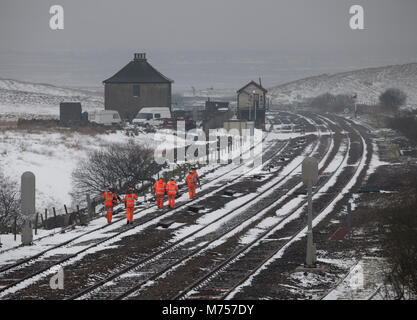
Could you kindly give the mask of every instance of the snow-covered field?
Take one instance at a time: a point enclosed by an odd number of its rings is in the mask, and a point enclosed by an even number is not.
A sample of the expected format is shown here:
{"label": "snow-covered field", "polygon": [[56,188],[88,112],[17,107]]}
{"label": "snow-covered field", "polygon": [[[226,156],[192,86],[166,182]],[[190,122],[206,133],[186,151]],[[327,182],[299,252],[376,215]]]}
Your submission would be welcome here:
{"label": "snow-covered field", "polygon": [[0,79],[0,119],[32,118],[33,116],[40,117],[59,118],[59,106],[61,102],[81,102],[83,111],[100,109],[104,109],[104,101],[103,94],[95,92],[73,89],[61,88],[46,84],[40,84],[28,83],[20,81],[4,79]]}

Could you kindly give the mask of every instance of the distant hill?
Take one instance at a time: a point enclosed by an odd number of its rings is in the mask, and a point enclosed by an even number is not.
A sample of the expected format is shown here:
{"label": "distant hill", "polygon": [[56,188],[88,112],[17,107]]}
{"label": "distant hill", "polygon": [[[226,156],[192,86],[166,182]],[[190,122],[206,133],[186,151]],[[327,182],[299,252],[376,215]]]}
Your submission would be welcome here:
{"label": "distant hill", "polygon": [[47,84],[39,84],[7,79],[0,79],[0,114],[2,118],[15,117],[30,117],[34,115],[48,116],[53,117],[58,117],[59,113],[59,104],[62,102],[81,102],[83,110],[100,109],[104,109],[104,99],[102,93],[77,89],[62,88]]}
{"label": "distant hill", "polygon": [[274,104],[286,104],[294,102],[300,102],[308,98],[314,97],[327,92],[334,94],[353,93],[358,93],[358,102],[369,104],[376,103],[381,92],[388,88],[394,87],[403,90],[408,96],[407,103],[407,107],[417,108],[417,63],[409,63],[411,64],[397,65],[364,69],[330,75],[326,74],[310,77],[274,87],[268,90]]}

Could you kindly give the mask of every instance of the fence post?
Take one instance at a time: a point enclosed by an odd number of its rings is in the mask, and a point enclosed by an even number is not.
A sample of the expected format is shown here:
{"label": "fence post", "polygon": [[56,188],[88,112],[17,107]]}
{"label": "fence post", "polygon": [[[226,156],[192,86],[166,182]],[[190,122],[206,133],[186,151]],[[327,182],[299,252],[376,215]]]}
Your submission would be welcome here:
{"label": "fence post", "polygon": [[79,225],[81,225],[81,218],[80,214],[79,205],[75,206],[77,207],[77,214],[79,222]]}
{"label": "fence post", "polygon": [[90,195],[88,194],[86,195],[87,207],[88,217],[88,221],[91,221],[91,204]]}
{"label": "fence post", "polygon": [[16,242],[17,232],[17,218],[15,215],[14,220],[14,239]]}
{"label": "fence post", "polygon": [[45,209],[45,225],[44,227],[46,230],[47,226],[47,209]]}
{"label": "fence post", "polygon": [[41,218],[41,223],[44,228],[44,221],[42,213],[40,216]]}
{"label": "fence post", "polygon": [[38,218],[39,214],[37,211],[35,221],[35,235],[37,235],[38,222]]}

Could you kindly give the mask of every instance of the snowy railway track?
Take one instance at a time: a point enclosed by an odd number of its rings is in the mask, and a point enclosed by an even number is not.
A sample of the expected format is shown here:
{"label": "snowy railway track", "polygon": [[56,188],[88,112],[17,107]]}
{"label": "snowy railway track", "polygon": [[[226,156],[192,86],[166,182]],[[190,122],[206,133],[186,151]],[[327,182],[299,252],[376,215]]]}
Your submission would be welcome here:
{"label": "snowy railway track", "polygon": [[[160,219],[160,214],[156,217],[153,217],[132,227],[122,227],[123,230],[113,235],[97,241],[92,245],[87,247],[72,254],[68,254],[62,259],[58,259],[58,262],[52,255],[52,259],[48,260],[48,257],[39,263],[40,258],[55,249],[62,248],[80,238],[106,228],[108,227],[107,225],[90,231],[44,251],[36,255],[18,263],[0,270],[0,276],[4,275],[3,277],[0,281],[4,281],[9,279],[9,283],[0,288],[0,296],[5,296],[14,288],[25,287],[24,283],[51,272],[56,267],[77,258],[92,248],[104,244],[110,240],[116,238],[122,234],[127,232],[142,225],[147,225],[155,220]],[[180,204],[174,211],[178,211],[181,207],[185,207],[200,200],[210,194],[216,193],[220,190],[226,188],[223,184],[222,186],[211,191],[197,199]],[[37,270],[28,275],[24,268],[32,269],[32,265],[36,262],[38,262]],[[232,179],[229,183],[237,180],[248,172],[245,172]],[[239,165],[228,172],[227,175],[236,170],[241,168],[243,165]],[[219,180],[224,179],[224,176],[219,176],[209,182],[210,183]],[[285,143],[275,155],[280,153],[289,144]],[[4,278],[6,274],[11,274],[13,277]],[[124,219],[123,217],[119,221]],[[135,212],[136,214],[140,212]]]}
{"label": "snowy railway track", "polygon": [[[200,278],[180,293],[172,297],[165,297],[163,298],[175,299],[187,297],[196,287],[203,286],[211,281],[211,277],[218,277],[228,266],[242,257],[250,249],[261,241],[267,238],[284,220],[304,207],[305,201],[303,202],[277,223],[263,233],[253,241],[239,250],[226,260],[221,263],[201,278]],[[223,286],[217,286],[216,290],[212,289],[216,295],[211,298],[223,298],[235,288],[239,284],[244,281],[254,272],[259,269],[255,268],[252,273],[250,273],[239,281],[236,285],[229,288],[224,288],[224,283],[223,279],[219,279]],[[166,273],[176,266],[185,265],[186,261],[184,260],[175,264],[164,270],[164,272],[159,272],[157,276],[153,276],[150,280],[155,282],[159,276],[159,278],[164,278],[162,285],[164,288],[167,286]],[[137,296],[140,296],[140,287],[145,289],[153,284],[148,281],[135,287]],[[349,141],[349,147],[346,151],[343,159],[340,163],[335,173],[341,168],[343,164],[346,164],[350,146],[350,138]],[[123,298],[127,296],[130,298],[134,298],[136,294],[132,294],[134,288],[118,296],[118,298]],[[326,181],[321,183],[321,186],[315,190],[316,193],[330,181],[331,177],[327,177]],[[333,197],[328,203],[323,210],[333,203],[333,201],[338,197]],[[203,296],[194,296],[197,298],[202,298],[206,299],[211,297],[206,295],[205,295]],[[259,268],[268,261],[269,257],[267,259],[263,260],[259,267]],[[289,242],[293,241],[299,234],[299,232],[291,238]],[[196,256],[199,252],[197,251],[192,255]],[[212,240],[219,242],[220,238]],[[356,172],[360,166],[358,165],[355,171]],[[362,160],[364,157],[364,151],[362,154]],[[182,270],[182,274],[187,271]],[[199,262],[201,263],[201,258],[199,258]],[[185,273],[189,275],[194,273]],[[284,244],[281,249],[286,246]],[[275,250],[272,254],[276,254]],[[149,296],[145,296],[145,298],[149,298]],[[160,291],[156,289],[155,291]]]}
{"label": "snowy railway track", "polygon": [[[230,232],[230,229],[223,233],[219,236],[207,243],[203,243],[203,247],[198,248],[189,252],[189,248],[181,248],[185,242],[189,242],[194,238],[199,238],[198,234],[204,230],[212,228],[215,223],[219,223],[231,216],[244,210],[248,211],[248,216],[244,222],[250,220],[253,215],[247,209],[261,198],[267,199],[266,195],[259,194],[229,211],[224,215],[217,219],[182,238],[167,248],[165,248],[142,260],[121,270],[102,280],[90,287],[70,297],[70,299],[120,299],[135,291],[141,286],[151,281],[170,269],[194,256],[226,234]],[[294,172],[301,164],[301,162],[283,177],[278,179],[276,187],[269,193],[272,198],[268,198],[268,203],[275,202],[275,197],[272,191],[279,188]],[[320,139],[318,139],[314,148],[311,154],[315,152],[318,148]],[[233,228],[238,228],[243,223],[240,219]],[[155,272],[155,268],[157,269],[163,266],[162,270]],[[326,150],[327,155],[330,150]],[[133,285],[139,282],[139,285]],[[182,256],[178,257],[181,252]],[[170,262],[174,259],[174,263]],[[164,266],[168,262],[168,266]]]}
{"label": "snowy railway track", "polygon": [[[271,232],[279,226],[292,215],[297,212],[305,206],[307,200],[303,200],[293,209],[287,214],[282,216],[276,223],[266,229],[255,239],[234,252],[225,260],[212,268],[205,274],[179,293],[172,296],[167,296],[163,297],[171,300],[178,299],[187,298],[190,294],[205,290],[200,288],[210,282],[214,277],[218,277],[222,278],[222,272],[233,263],[244,256],[252,247],[269,236]],[[216,289],[210,289],[211,293],[215,292],[215,295],[192,296],[191,298],[200,298],[204,299],[215,298],[220,298],[219,294],[226,294],[231,291],[234,287],[226,289],[221,278],[223,284],[218,284]],[[142,283],[136,290],[136,294],[131,290],[129,294],[120,295],[119,298],[127,297],[131,299],[143,297],[141,295],[139,287],[143,287],[147,291],[147,283]],[[282,197],[265,208],[258,213],[261,217],[264,213],[277,210],[277,206],[283,201]],[[314,194],[317,194],[331,179],[333,175],[325,178],[315,190]],[[198,259],[201,264],[201,252],[207,249],[206,245],[200,252],[196,252],[186,260],[193,258]],[[349,147],[345,153],[343,159],[338,166],[339,169],[345,163],[349,153]],[[220,237],[212,241],[222,243],[222,237],[229,237],[232,230],[227,232]],[[164,288],[155,289],[154,291],[161,291],[166,290],[167,284],[166,279],[161,285]],[[166,269],[164,273],[159,274],[160,278],[166,278],[166,274],[173,270]],[[180,270],[184,274],[194,274],[192,270]],[[299,184],[289,192],[290,194],[303,184]],[[209,256],[215,256],[215,254],[208,252],[204,253]],[[175,266],[185,265],[185,260]],[[152,298],[152,296],[145,296],[145,299]],[[325,167],[321,167],[320,171],[324,171]],[[234,269],[230,274],[237,271]],[[151,280],[156,281],[157,277]],[[206,266],[207,270],[210,268]]]}
{"label": "snowy railway track", "polygon": [[[263,270],[273,261],[282,257],[286,249],[293,243],[305,237],[307,228],[304,227],[293,235],[283,244],[276,248],[262,252],[262,248],[257,250],[264,254],[267,253],[265,258],[258,260],[253,268],[231,286],[220,292],[220,294],[215,298],[220,299],[231,299],[244,287],[250,285],[255,276],[259,274]],[[343,191],[332,198],[328,202],[314,218],[313,221],[313,227],[315,226],[330,213],[337,202],[342,200],[345,193],[354,186],[358,178],[366,167],[367,151],[366,141],[360,132],[354,128],[351,129],[361,138],[362,150],[361,158],[360,159],[355,166],[354,172],[352,172],[352,177],[346,184]],[[257,243],[261,244],[261,239],[258,239]],[[269,234],[271,235],[274,233],[274,229]],[[226,269],[224,266],[222,270]]]}

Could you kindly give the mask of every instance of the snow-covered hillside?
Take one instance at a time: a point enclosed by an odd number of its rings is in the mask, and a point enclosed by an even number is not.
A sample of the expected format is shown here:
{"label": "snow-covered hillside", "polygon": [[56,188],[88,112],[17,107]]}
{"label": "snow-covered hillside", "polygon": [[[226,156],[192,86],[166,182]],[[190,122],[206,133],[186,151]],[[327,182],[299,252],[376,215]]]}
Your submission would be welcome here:
{"label": "snow-covered hillside", "polygon": [[408,96],[407,106],[417,108],[417,63],[364,69],[330,75],[326,74],[303,79],[292,82],[269,89],[269,93],[272,97],[273,101],[276,105],[302,101],[307,98],[314,97],[327,92],[334,94],[351,93],[358,93],[358,102],[371,104],[376,103],[381,92],[388,88],[394,87],[403,90]]}
{"label": "snow-covered hillside", "polygon": [[103,95],[96,92],[89,92],[81,90],[57,87],[47,84],[40,84],[28,83],[20,81],[4,79],[0,79],[0,116],[3,118],[17,117],[26,118],[30,118],[34,115],[38,116],[46,116],[56,118],[59,116],[59,104],[62,102],[81,102],[83,111],[95,109],[103,109],[104,103]]}

